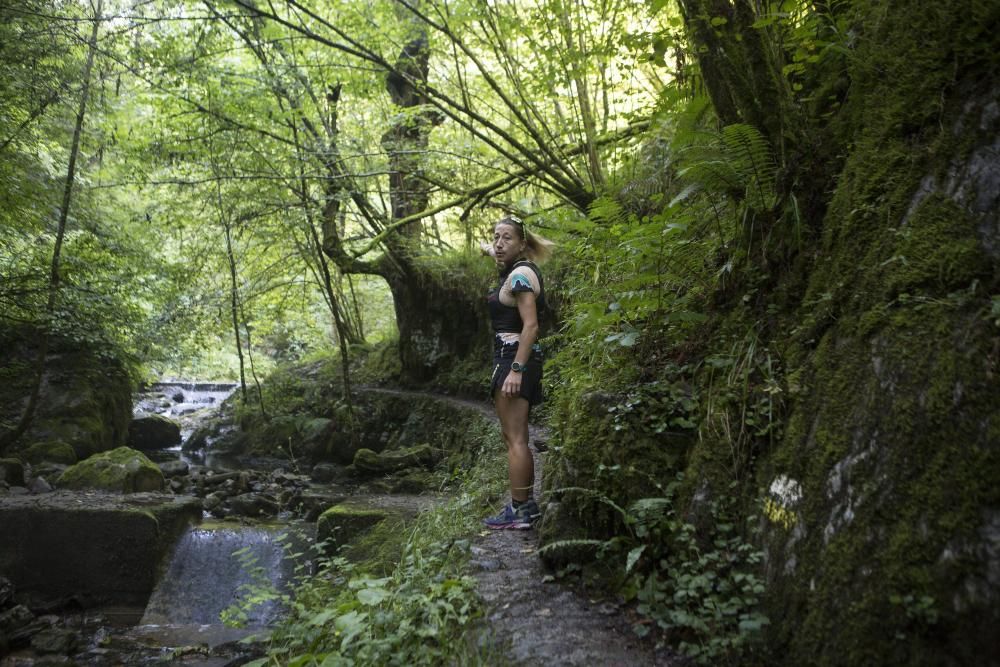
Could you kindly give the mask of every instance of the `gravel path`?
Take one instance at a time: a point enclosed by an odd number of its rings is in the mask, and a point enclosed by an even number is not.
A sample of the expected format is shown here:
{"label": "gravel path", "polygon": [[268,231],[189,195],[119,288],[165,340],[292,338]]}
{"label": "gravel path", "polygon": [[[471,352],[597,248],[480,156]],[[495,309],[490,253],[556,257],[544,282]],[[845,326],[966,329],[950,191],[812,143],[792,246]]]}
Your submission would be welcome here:
{"label": "gravel path", "polygon": [[[478,582],[478,591],[488,606],[487,621],[493,640],[505,646],[511,664],[555,666],[619,666],[670,665],[670,660],[636,637],[624,617],[624,611],[613,603],[593,601],[557,581],[542,581],[547,572],[537,555],[538,541],[535,531],[496,531],[484,530],[474,544],[472,565]],[[540,497],[540,487],[545,455],[535,452],[536,497]],[[532,439],[545,433],[539,429],[532,435]]]}
{"label": "gravel path", "polygon": [[[537,553],[538,539],[535,531],[492,531],[484,529],[473,544],[472,575],[478,580],[478,592],[486,603],[488,635],[482,638],[504,652],[510,664],[534,666],[639,667],[648,665],[665,666],[681,664],[665,652],[655,651],[649,643],[638,639],[629,626],[623,609],[613,603],[593,601],[559,581],[542,581],[547,573]],[[421,395],[475,409],[496,420],[491,404],[433,394],[365,387],[365,389],[400,395]],[[541,499],[541,485],[546,454],[533,449],[535,464],[535,497]],[[531,443],[546,442],[547,434],[543,427],[533,425],[529,428]]]}

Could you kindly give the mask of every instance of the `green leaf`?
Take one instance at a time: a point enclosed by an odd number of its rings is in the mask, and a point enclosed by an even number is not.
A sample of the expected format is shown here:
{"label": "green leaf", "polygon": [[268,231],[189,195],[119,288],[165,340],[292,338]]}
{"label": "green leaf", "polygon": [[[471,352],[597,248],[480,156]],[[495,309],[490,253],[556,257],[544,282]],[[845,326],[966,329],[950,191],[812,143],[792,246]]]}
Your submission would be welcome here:
{"label": "green leaf", "polygon": [[642,545],[632,549],[627,556],[625,572],[627,574],[630,572],[638,561],[640,557],[647,547],[647,545]]}
{"label": "green leaf", "polygon": [[390,592],[381,588],[366,588],[358,591],[357,596],[358,600],[363,604],[370,606],[378,605],[379,604],[391,596]]}

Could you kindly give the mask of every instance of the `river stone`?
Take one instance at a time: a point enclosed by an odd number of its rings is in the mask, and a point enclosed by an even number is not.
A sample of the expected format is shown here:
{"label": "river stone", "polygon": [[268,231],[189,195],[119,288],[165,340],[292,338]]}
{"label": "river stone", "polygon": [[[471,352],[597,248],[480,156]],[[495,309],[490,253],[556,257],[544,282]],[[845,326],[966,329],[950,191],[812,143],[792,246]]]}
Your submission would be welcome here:
{"label": "river stone", "polygon": [[165,477],[170,478],[182,476],[188,474],[190,467],[188,462],[176,460],[159,463],[158,466]]}
{"label": "river stone", "polygon": [[24,483],[24,468],[23,464],[19,459],[9,458],[2,458],[0,461],[0,481],[5,481],[11,486],[22,486]]}
{"label": "river stone", "polygon": [[263,494],[250,492],[229,498],[229,506],[232,513],[242,516],[251,517],[272,516],[276,516],[279,510],[278,503],[271,498]]}
{"label": "river stone", "polygon": [[3,609],[9,606],[13,600],[15,590],[12,582],[8,579],[6,577],[0,576],[0,609]]}
{"label": "river stone", "polygon": [[0,613],[0,632],[10,637],[19,630],[29,625],[35,618],[34,614],[24,605],[17,605]]}
{"label": "river stone", "polygon": [[124,493],[132,493],[163,490],[165,483],[164,477],[159,468],[140,452],[126,447],[122,447],[92,456],[66,470],[57,482],[61,488],[76,489],[96,489]]}
{"label": "river stone", "polygon": [[[116,359],[105,345],[90,345],[79,341],[69,342],[52,341],[45,363],[45,377],[41,387],[34,416],[21,441],[27,443],[59,439],[73,447],[78,459],[123,445],[129,420],[132,416],[132,392],[131,381],[123,363]],[[0,387],[0,421],[19,418],[23,398],[31,393],[34,373],[10,373],[12,369],[29,360],[37,360],[39,340],[29,328],[16,328],[4,332],[12,337],[1,342],[0,369],[6,381]]]}
{"label": "river stone", "polygon": [[34,477],[43,477],[47,480],[58,480],[61,475],[71,466],[68,465],[48,462],[44,462],[39,464],[31,466],[31,475]]}
{"label": "river stone", "polygon": [[306,489],[295,501],[295,505],[297,510],[304,519],[309,522],[315,522],[324,511],[337,504],[343,502],[346,498],[345,494],[336,490]]}
{"label": "river stone", "polygon": [[162,415],[150,413],[144,413],[134,417],[129,425],[127,443],[130,447],[140,450],[166,449],[181,443],[180,425],[175,421]]}
{"label": "river stone", "polygon": [[45,462],[72,465],[78,462],[76,451],[66,442],[59,440],[51,440],[34,443],[21,453],[22,458],[27,462],[35,465]]}
{"label": "river stone", "polygon": [[203,509],[214,514],[216,509],[220,508],[223,503],[225,496],[218,492],[214,492],[205,496],[203,500]]}
{"label": "river stone", "polygon": [[429,444],[422,444],[411,447],[379,453],[369,449],[359,449],[354,458],[354,466],[357,471],[371,475],[388,474],[409,468],[433,466],[439,455]]}
{"label": "river stone", "polygon": [[403,494],[420,494],[432,488],[437,482],[435,475],[431,472],[424,470],[411,470],[397,479],[393,482],[390,489],[392,493]]}
{"label": "river stone", "polygon": [[35,494],[48,493],[53,491],[53,487],[46,481],[44,477],[34,477],[29,483],[27,487],[30,493]]}
{"label": "river stone", "polygon": [[62,628],[56,628],[52,627],[41,631],[31,638],[31,648],[38,653],[45,655],[67,655],[75,651],[77,644],[77,636],[73,631]]}
{"label": "river stone", "polygon": [[347,466],[334,463],[323,462],[314,466],[310,474],[311,481],[323,484],[334,482],[344,482],[351,478],[351,473]]}
{"label": "river stone", "polygon": [[327,554],[334,555],[343,546],[349,543],[388,517],[389,513],[385,510],[357,504],[346,502],[334,506],[323,512],[317,521],[316,534],[317,543],[323,545]]}
{"label": "river stone", "polygon": [[196,428],[188,438],[183,443],[181,449],[185,452],[192,452],[204,450],[210,443],[210,439],[215,435],[214,426],[204,425]]}

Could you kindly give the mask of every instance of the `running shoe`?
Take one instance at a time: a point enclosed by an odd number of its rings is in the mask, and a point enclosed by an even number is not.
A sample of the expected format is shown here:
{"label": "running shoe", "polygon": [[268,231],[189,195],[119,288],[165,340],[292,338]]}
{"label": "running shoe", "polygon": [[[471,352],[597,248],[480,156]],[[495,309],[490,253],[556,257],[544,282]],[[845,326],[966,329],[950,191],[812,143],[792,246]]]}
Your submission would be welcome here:
{"label": "running shoe", "polygon": [[493,517],[486,518],[483,522],[488,528],[498,530],[524,530],[532,528],[533,523],[540,517],[540,510],[534,500],[528,500],[515,510],[512,504],[507,504],[500,513]]}

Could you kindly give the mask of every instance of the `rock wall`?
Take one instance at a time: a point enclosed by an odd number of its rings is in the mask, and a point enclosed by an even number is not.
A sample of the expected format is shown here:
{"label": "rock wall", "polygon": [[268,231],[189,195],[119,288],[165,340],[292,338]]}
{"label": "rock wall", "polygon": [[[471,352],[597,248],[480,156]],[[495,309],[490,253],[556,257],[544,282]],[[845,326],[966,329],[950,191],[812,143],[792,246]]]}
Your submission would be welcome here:
{"label": "rock wall", "polygon": [[[769,664],[1000,664],[1000,475],[1000,112],[997,61],[1000,8],[990,3],[855,2],[836,3],[851,19],[851,38],[838,85],[847,90],[843,106],[829,122],[844,156],[821,219],[804,220],[803,246],[788,267],[771,266],[769,279],[719,297],[702,341],[667,341],[679,375],[657,378],[691,403],[678,409],[662,395],[660,407],[624,406],[637,414],[697,422],[694,429],[668,427],[644,439],[628,438],[627,420],[610,415],[625,399],[586,387],[564,391],[555,408],[558,437],[547,488],[584,486],[623,505],[686,473],[679,501],[685,516],[704,528],[708,502],[729,496],[760,531],[746,533],[764,551],[765,609],[770,619],[763,640]],[[543,524],[542,542],[579,537],[607,537],[625,529],[615,511],[578,493],[557,504],[562,521]],[[706,361],[714,358],[756,367],[733,392]]]}
{"label": "rock wall", "polygon": [[785,649],[788,664],[999,664],[1000,656],[1000,508],[1000,365],[1000,332],[995,311],[1000,280],[1000,105],[995,58],[980,60],[985,43],[971,37],[982,34],[972,8],[927,9],[914,3],[878,4],[865,14],[865,44],[857,53],[848,110],[854,119],[851,149],[825,219],[818,258],[788,340],[778,342],[796,383],[785,435],[762,461],[757,478],[769,508],[765,531],[773,638]]}
{"label": "rock wall", "polygon": [[[0,456],[13,455],[38,443],[60,442],[71,446],[80,460],[92,454],[124,445],[132,412],[132,383],[122,363],[91,349],[59,347],[47,357],[38,407],[29,431],[6,452],[0,452]],[[0,418],[14,424],[18,420],[30,394],[34,377],[33,363],[35,358],[33,346],[14,333],[8,332],[0,338],[6,350],[0,361]]]}

